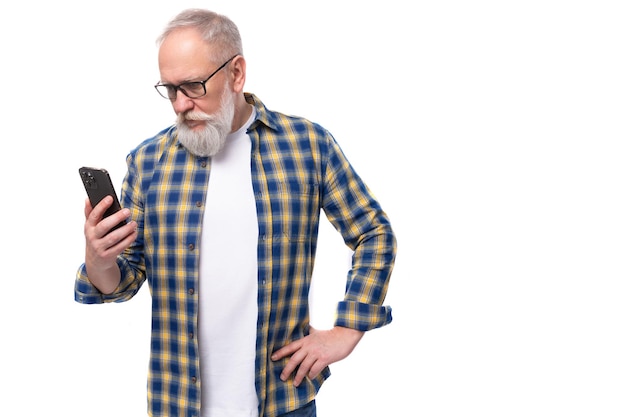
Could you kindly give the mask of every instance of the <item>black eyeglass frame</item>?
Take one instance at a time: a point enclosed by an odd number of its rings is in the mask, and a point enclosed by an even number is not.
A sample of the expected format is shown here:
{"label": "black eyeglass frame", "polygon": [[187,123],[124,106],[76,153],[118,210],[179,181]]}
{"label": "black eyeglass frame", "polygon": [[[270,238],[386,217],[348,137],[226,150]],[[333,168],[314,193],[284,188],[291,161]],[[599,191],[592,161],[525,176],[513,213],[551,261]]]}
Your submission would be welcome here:
{"label": "black eyeglass frame", "polygon": [[[236,54],[229,59],[219,67],[204,80],[200,81],[186,82],[178,85],[158,83],[154,86],[159,95],[166,99],[175,100],[177,96],[177,92],[180,91],[187,97],[193,99],[203,97],[206,93],[206,83],[215,75],[235,58],[240,54]],[[202,94],[191,97],[186,90],[183,88],[190,85],[201,85],[203,90]],[[169,89],[173,89],[174,95],[172,98],[169,94],[165,95],[159,90],[159,87],[165,87],[167,92],[171,90]]]}

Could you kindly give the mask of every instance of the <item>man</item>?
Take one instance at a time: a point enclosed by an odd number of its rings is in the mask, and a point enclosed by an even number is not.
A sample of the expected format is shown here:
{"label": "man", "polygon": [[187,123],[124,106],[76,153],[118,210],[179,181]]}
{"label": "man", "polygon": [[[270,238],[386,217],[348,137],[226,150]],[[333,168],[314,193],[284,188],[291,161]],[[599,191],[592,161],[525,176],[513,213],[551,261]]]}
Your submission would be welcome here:
{"label": "man", "polygon": [[[395,257],[396,241],[386,215],[346,158],[330,133],[313,122],[268,110],[256,96],[244,92],[246,65],[238,29],[230,19],[207,10],[186,10],[172,20],[159,39],[158,60],[161,80],[155,87],[162,96],[170,100],[177,117],[177,123],[138,145],[127,157],[128,170],[121,190],[122,211],[103,219],[103,214],[112,201],[108,198],[92,208],[87,200],[85,206],[86,257],[78,272],[74,298],[81,303],[123,302],[133,297],[146,279],[152,294],[152,326],[148,389],[148,411],[151,416],[315,416],[315,395],[330,373],[328,366],[350,354],[365,332],[391,322],[391,308],[382,305]],[[327,331],[309,327],[308,300],[321,208],[354,253],[344,298],[338,305],[335,326]],[[116,223],[128,219],[126,226],[108,233]]]}

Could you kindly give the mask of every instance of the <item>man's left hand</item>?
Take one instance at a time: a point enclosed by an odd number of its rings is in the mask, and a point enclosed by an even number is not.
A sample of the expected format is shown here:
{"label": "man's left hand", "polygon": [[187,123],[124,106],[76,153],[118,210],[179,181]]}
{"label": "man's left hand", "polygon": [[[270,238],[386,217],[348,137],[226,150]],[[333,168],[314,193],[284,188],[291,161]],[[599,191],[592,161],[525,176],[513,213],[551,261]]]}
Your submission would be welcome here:
{"label": "man's left hand", "polygon": [[280,375],[282,381],[286,381],[297,368],[293,384],[298,387],[305,377],[314,378],[327,366],[345,358],[351,353],[363,336],[364,332],[343,327],[335,327],[329,330],[317,330],[310,327],[310,334],[283,347],[272,354],[271,359],[275,361],[291,355],[290,359]]}

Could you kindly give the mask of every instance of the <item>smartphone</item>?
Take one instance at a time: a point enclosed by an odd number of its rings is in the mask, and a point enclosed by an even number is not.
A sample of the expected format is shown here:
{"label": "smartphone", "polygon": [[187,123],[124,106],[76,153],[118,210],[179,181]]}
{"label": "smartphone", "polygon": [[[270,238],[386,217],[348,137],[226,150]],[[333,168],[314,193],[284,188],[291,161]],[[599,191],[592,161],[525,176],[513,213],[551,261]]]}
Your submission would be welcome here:
{"label": "smartphone", "polygon": [[[113,203],[106,211],[103,217],[107,217],[122,209],[118,199],[116,192],[107,169],[87,167],[80,167],[79,173],[86,191],[92,207],[95,207],[102,199],[108,195],[113,197]],[[126,224],[126,219],[112,228],[109,232],[114,230]]]}

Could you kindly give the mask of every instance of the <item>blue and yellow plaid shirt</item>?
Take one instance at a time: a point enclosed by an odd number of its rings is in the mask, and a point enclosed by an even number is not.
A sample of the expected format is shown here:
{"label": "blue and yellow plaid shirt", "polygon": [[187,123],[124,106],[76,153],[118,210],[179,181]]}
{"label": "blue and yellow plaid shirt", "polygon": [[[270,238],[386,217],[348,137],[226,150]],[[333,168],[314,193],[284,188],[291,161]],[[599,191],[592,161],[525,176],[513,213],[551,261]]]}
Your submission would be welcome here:
{"label": "blue and yellow plaid shirt", "polygon": [[[283,383],[279,376],[287,361],[272,362],[269,355],[277,349],[308,334],[309,313],[308,298],[314,262],[321,208],[354,253],[344,299],[338,303],[335,325],[366,331],[388,324],[391,320],[391,309],[383,304],[396,254],[396,241],[386,214],[350,164],[331,134],[320,126],[307,120],[270,111],[254,95],[246,94],[246,101],[255,106],[257,116],[248,131],[252,143],[251,168],[258,221],[258,314],[256,348],[256,385],[260,416],[271,417],[296,409],[311,401],[331,371],[327,368],[315,379],[307,379],[298,387],[293,387],[293,378]],[[210,158],[192,156],[177,140],[175,128],[171,127],[140,144],[127,157],[128,170],[121,189],[121,204],[131,210],[131,217],[138,222],[138,238],[117,260],[122,278],[119,286],[112,294],[104,295],[90,284],[83,264],[79,269],[75,286],[75,300],[81,303],[125,302],[137,293],[144,281],[148,281],[152,298],[152,323],[148,386],[148,411],[151,416],[196,417],[200,416],[200,370],[198,340],[198,319],[199,251],[203,210],[211,163]]]}

